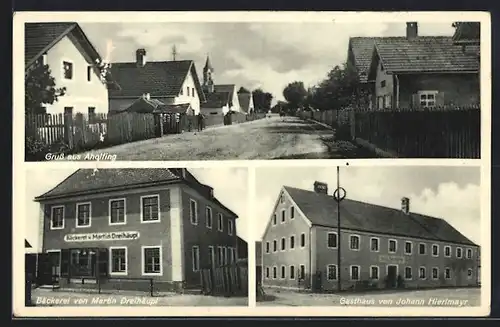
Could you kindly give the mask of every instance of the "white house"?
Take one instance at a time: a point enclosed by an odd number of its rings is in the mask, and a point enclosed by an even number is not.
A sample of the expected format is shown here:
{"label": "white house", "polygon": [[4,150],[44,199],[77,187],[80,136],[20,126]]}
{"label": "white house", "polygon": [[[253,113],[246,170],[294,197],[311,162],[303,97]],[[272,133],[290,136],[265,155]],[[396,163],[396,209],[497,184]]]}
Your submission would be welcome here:
{"label": "white house", "polygon": [[100,78],[100,71],[96,64],[96,60],[102,60],[99,54],[78,24],[73,22],[55,23],[25,23],[25,74],[29,74],[31,68],[40,63],[47,64],[56,83],[56,88],[65,87],[66,91],[64,95],[59,97],[56,103],[43,105],[49,114],[70,113],[81,113],[88,114],[108,112],[108,87]]}
{"label": "white house", "polygon": [[146,49],[138,49],[136,52],[136,62],[127,62],[113,63],[110,70],[113,80],[117,82],[119,88],[110,90],[109,95],[109,104],[110,112],[115,112],[122,111],[131,106],[137,99],[146,94],[151,99],[155,99],[167,105],[176,105],[189,104],[187,111],[196,114],[200,113],[200,102],[205,102],[205,97],[200,84],[196,70],[194,61],[190,60],[170,61],[146,61]]}

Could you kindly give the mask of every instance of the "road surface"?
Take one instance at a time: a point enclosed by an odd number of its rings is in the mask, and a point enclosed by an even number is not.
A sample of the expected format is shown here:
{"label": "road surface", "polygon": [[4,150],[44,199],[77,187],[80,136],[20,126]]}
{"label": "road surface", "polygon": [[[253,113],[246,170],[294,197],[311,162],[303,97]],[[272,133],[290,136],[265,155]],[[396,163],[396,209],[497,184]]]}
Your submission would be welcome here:
{"label": "road surface", "polygon": [[299,292],[269,288],[265,288],[265,293],[264,300],[257,302],[257,306],[365,306],[376,306],[389,307],[393,306],[430,307],[461,307],[480,306],[480,300],[481,296],[479,288],[445,289],[418,290],[406,291],[385,291],[355,294],[351,293],[339,294],[323,294]]}
{"label": "road surface", "polygon": [[103,158],[116,156],[115,160],[159,160],[163,161],[200,160],[233,160],[256,159],[315,159],[342,158],[342,154],[332,153],[325,144],[324,139],[333,137],[333,130],[312,122],[307,122],[295,117],[272,117],[239,124],[210,128],[200,132],[188,132],[176,135],[170,135],[159,138],[140,141],[124,144],[80,154],[76,160],[89,160],[87,154],[99,155]]}

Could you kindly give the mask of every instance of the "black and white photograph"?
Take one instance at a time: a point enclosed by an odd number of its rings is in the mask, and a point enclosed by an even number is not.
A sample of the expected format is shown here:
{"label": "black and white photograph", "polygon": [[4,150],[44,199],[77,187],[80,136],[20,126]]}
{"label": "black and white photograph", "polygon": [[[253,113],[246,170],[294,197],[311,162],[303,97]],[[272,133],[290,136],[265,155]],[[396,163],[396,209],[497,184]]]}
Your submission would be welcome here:
{"label": "black and white photograph", "polygon": [[258,285],[257,306],[418,307],[481,307],[481,248],[484,238],[480,206],[481,191],[479,167],[442,166],[375,166],[344,167],[326,166],[322,167],[269,167],[256,169],[256,201],[261,205],[257,209],[259,222],[256,260]]}
{"label": "black and white photograph", "polygon": [[145,22],[31,21],[24,24],[25,161],[71,160],[180,161],[207,160],[376,158],[481,158],[480,38],[481,23],[477,21],[457,21],[450,17],[433,21],[368,21],[360,22],[329,20],[294,21],[208,22]]}
{"label": "black and white photograph", "polygon": [[248,306],[248,262],[246,217],[247,203],[247,172],[245,168],[211,169],[160,168],[117,168],[95,169],[35,168],[26,172],[26,227],[25,240],[26,306]]}

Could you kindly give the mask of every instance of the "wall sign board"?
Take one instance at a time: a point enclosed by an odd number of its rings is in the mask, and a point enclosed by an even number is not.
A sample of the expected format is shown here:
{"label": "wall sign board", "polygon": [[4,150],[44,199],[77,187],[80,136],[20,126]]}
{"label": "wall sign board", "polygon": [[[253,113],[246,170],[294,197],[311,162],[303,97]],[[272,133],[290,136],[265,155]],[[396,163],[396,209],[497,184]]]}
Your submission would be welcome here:
{"label": "wall sign board", "polygon": [[136,231],[121,231],[119,232],[103,232],[97,233],[75,234],[67,234],[63,237],[65,242],[76,242],[97,241],[103,241],[126,240],[136,240],[140,238],[140,233]]}

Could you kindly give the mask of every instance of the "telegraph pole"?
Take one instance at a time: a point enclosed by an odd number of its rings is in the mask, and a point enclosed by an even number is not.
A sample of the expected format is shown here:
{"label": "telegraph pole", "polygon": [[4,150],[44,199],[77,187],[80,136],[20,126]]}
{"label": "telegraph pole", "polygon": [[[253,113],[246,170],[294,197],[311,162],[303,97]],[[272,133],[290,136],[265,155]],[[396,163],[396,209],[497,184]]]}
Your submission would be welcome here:
{"label": "telegraph pole", "polygon": [[174,44],[172,48],[172,55],[173,61],[176,61],[176,57],[177,53],[176,45]]}
{"label": "telegraph pole", "polygon": [[334,193],[334,197],[337,203],[337,273],[338,287],[338,291],[341,291],[341,222],[340,207],[340,203],[346,196],[346,192],[344,188],[340,187],[340,179],[339,174],[340,170],[338,165],[337,167],[337,187]]}

